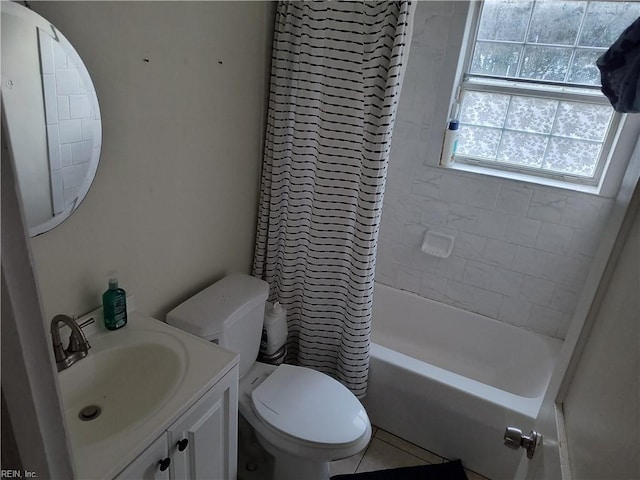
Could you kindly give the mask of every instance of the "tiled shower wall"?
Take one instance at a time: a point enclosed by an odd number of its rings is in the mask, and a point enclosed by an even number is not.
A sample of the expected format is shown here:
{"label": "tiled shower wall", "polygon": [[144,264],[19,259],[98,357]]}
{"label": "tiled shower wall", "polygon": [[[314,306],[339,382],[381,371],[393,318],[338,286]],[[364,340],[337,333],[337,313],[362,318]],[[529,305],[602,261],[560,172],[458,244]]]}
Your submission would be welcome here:
{"label": "tiled shower wall", "polygon": [[[455,16],[460,14],[453,2],[418,2],[411,49],[395,128],[387,181],[377,255],[376,280],[387,285],[559,338],[564,337],[605,222],[612,205],[611,199],[566,190],[436,167],[440,145],[433,146],[431,127],[446,122],[446,113],[434,115],[440,96],[450,97],[451,87],[442,82],[443,63],[447,55],[458,55],[458,51],[451,52],[448,36]],[[441,259],[424,254],[420,249],[426,230],[453,235],[456,240],[451,257]]]}

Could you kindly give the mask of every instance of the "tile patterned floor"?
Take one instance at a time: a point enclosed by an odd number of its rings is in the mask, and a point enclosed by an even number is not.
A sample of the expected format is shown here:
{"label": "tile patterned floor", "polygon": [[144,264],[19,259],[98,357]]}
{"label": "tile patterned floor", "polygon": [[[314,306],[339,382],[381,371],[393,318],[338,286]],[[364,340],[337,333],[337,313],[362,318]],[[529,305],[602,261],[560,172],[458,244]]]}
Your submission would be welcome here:
{"label": "tile patterned floor", "polygon": [[[354,456],[330,463],[330,475],[355,473],[411,466],[440,463],[447,460],[437,455],[390,433],[374,426],[372,438],[366,449]],[[271,480],[273,464],[271,456],[262,449],[252,434],[240,432],[245,439],[239,446],[238,480]],[[489,480],[489,479],[466,469],[467,480]]]}
{"label": "tile patterned floor", "polygon": [[[348,458],[330,463],[330,475],[353,473],[357,473],[378,470],[428,464],[443,463],[445,459],[429,451],[423,449],[407,441],[374,426],[372,439],[367,448],[358,454]],[[469,470],[465,470],[469,480],[488,480],[487,478]]]}

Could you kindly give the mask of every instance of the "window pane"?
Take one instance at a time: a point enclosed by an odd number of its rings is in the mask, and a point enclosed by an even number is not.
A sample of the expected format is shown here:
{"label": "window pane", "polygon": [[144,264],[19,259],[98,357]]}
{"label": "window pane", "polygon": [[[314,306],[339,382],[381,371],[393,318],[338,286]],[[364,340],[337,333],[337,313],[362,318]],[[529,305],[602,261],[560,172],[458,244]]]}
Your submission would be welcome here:
{"label": "window pane", "polygon": [[[603,149],[614,114],[612,107],[597,100],[590,103],[590,96],[600,84],[600,73],[596,66],[596,60],[640,14],[640,1],[550,0],[485,0],[481,11],[471,64],[468,68],[469,80],[464,82],[459,120],[461,124],[457,156],[494,168],[534,172],[537,168],[541,176],[568,175],[593,179],[607,153]],[[544,84],[548,82],[567,83],[588,88],[561,88]]]}
{"label": "window pane", "polygon": [[538,43],[558,45],[567,45],[572,46],[575,44],[581,20],[586,8],[586,2],[579,2],[573,1],[565,2],[555,1],[551,2],[547,1],[545,2],[537,2],[534,8],[532,19],[527,41],[533,43]]}
{"label": "window pane", "polygon": [[544,161],[543,168],[559,172],[577,175],[587,177],[592,177],[595,171],[600,150],[600,145],[601,144],[556,137],[551,139]]}
{"label": "window pane", "polygon": [[518,63],[522,47],[521,45],[481,42],[478,42],[475,47],[471,69],[471,73],[484,74],[497,76],[516,77]]}
{"label": "window pane", "polygon": [[591,2],[588,8],[579,44],[583,46],[592,46],[608,48],[619,36],[626,27],[627,27],[640,16],[640,2]]}
{"label": "window pane", "polygon": [[477,157],[494,160],[500,139],[501,135],[501,131],[496,129],[466,125],[462,124],[460,129],[457,154],[473,157]]}
{"label": "window pane", "polygon": [[[598,56],[598,49],[602,53],[610,46],[624,29],[640,16],[640,2],[565,0],[543,0],[533,1],[511,0],[486,0],[481,14],[472,62],[469,73],[474,74],[573,83],[581,85],[599,85],[599,72],[593,62]],[[597,47],[595,50],[578,47]]]}
{"label": "window pane", "polygon": [[613,114],[613,110],[610,106],[604,105],[595,105],[571,102],[561,102],[558,111],[556,123],[554,128],[553,135],[596,141],[600,142],[604,139],[608,126]]}
{"label": "window pane", "polygon": [[522,69],[519,76],[525,78],[554,81],[564,81],[568,69],[572,48],[550,47],[526,46],[524,50]]}
{"label": "window pane", "polygon": [[509,129],[529,132],[549,134],[552,128],[555,115],[558,105],[558,101],[531,97],[523,97],[513,96],[510,104],[505,127]]}
{"label": "window pane", "polygon": [[503,127],[510,99],[510,95],[470,91],[464,93],[461,109],[460,120],[463,123],[481,126]]}
{"label": "window pane", "polygon": [[600,85],[600,73],[596,65],[596,59],[605,52],[603,50],[577,50],[569,70],[568,82],[573,83],[593,85]]}
{"label": "window pane", "polygon": [[513,164],[539,168],[542,164],[548,137],[540,135],[524,133],[520,132],[504,131],[497,156],[497,160]]}
{"label": "window pane", "polygon": [[519,0],[486,0],[483,6],[477,39],[480,40],[496,40],[522,42],[523,41],[529,19],[532,2]]}

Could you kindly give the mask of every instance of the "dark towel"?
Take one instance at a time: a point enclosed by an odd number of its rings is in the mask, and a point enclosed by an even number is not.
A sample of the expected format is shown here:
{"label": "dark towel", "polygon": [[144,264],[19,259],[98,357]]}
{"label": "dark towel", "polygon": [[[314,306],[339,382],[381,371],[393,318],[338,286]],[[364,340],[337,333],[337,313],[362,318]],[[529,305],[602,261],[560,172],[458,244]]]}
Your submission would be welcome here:
{"label": "dark towel", "polygon": [[331,476],[331,480],[468,480],[460,459],[454,461],[438,464],[407,467],[352,474]]}
{"label": "dark towel", "polygon": [[640,17],[626,28],[613,45],[601,56],[597,60],[596,64],[600,71],[601,75],[602,92],[607,96],[616,111],[624,113],[640,113]]}

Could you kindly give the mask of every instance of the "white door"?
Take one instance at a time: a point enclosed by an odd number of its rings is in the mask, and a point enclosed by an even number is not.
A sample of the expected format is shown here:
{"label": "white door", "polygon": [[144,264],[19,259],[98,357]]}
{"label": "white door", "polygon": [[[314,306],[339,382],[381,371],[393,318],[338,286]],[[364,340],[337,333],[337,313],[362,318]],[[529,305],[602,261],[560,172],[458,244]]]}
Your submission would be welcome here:
{"label": "white door", "polygon": [[636,149],[612,214],[607,231],[591,268],[579,305],[561,351],[560,357],[534,427],[543,437],[531,460],[523,456],[516,475],[517,479],[540,480],[595,478],[640,478],[640,468],[637,442],[640,428],[636,421],[640,413],[639,390],[640,345],[638,341],[638,326],[640,322],[640,186],[638,180],[640,149]]}

